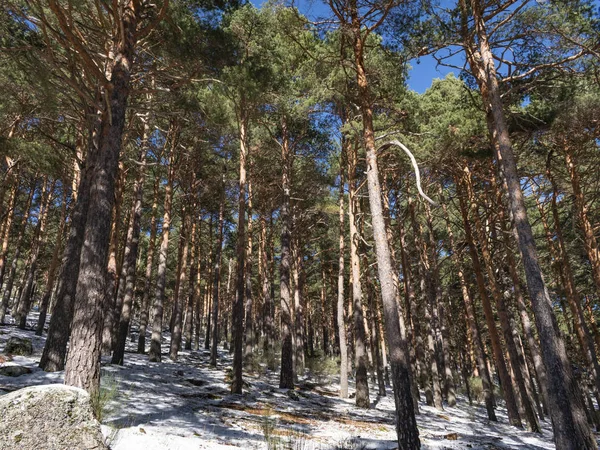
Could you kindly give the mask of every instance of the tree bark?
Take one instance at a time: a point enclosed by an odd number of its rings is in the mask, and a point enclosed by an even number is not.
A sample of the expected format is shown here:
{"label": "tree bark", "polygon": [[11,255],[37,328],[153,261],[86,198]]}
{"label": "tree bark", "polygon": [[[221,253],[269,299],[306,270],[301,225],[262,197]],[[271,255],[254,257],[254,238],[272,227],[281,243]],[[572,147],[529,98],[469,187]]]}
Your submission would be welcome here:
{"label": "tree bark", "polygon": [[213,276],[213,285],[212,308],[211,312],[213,325],[211,354],[210,365],[216,368],[217,362],[217,349],[219,338],[219,306],[220,284],[221,272],[220,272],[222,256],[224,218],[225,196],[225,186],[224,185],[219,209],[218,230],[215,254]]}
{"label": "tree bark", "polygon": [[243,364],[243,339],[244,331],[243,324],[244,318],[245,274],[246,239],[246,198],[247,176],[248,140],[247,130],[248,120],[246,106],[242,97],[241,109],[239,124],[240,156],[239,174],[238,211],[237,246],[236,251],[237,263],[236,274],[236,295],[232,310],[233,342],[233,369],[231,391],[232,393],[241,394],[243,387],[243,378],[242,374]]}
{"label": "tree bark", "polygon": [[[514,231],[523,260],[528,288],[540,337],[543,361],[547,370],[548,382],[549,405],[554,431],[554,439],[556,446],[562,450],[589,449],[596,449],[597,445],[587,423],[583,406],[578,400],[577,389],[569,364],[564,344],[560,336],[552,308],[552,304],[539,265],[537,252],[522,193],[512,146],[504,116],[502,99],[499,89],[493,56],[489,43],[481,4],[479,0],[472,0],[472,11],[478,43],[469,42],[467,46],[467,59],[480,88],[487,115],[489,131],[496,151],[497,159],[507,184],[510,209],[514,222]],[[465,0],[461,0],[465,17],[467,14]]]}
{"label": "tree bark", "polygon": [[147,132],[146,128],[142,143],[143,147],[138,158],[140,165],[134,186],[133,199],[130,214],[130,221],[128,226],[123,266],[121,277],[125,279],[125,286],[116,342],[112,358],[112,364],[124,365],[124,354],[130,322],[135,292],[136,276],[136,265],[138,253],[143,196],[143,185],[145,177],[147,145]]}
{"label": "tree bark", "polygon": [[364,41],[355,1],[351,10],[352,19],[353,45],[357,74],[358,94],[363,124],[363,138],[366,150],[367,170],[367,179],[374,240],[383,305],[387,338],[390,350],[390,359],[396,416],[396,427],[399,450],[407,450],[420,449],[419,433],[416,422],[410,384],[410,364],[407,344],[400,331],[398,307],[396,301],[396,286],[393,280],[391,258],[389,244],[387,240],[383,210],[373,123],[373,113],[369,87],[364,62]]}
{"label": "tree bark", "polygon": [[184,303],[187,296],[185,292],[186,281],[189,250],[189,239],[190,217],[186,207],[182,207],[182,225],[180,231],[180,244],[181,248],[180,257],[180,267],[178,275],[178,282],[174,296],[174,311],[173,328],[170,345],[170,352],[169,356],[172,361],[176,361],[181,346],[182,334],[182,324]]}
{"label": "tree bark", "polygon": [[36,328],[36,336],[42,336],[45,325],[47,313],[54,288],[56,278],[56,274],[59,267],[60,255],[62,248],[62,244],[65,232],[66,225],[67,205],[67,190],[63,188],[63,193],[59,226],[55,244],[47,276],[44,295],[40,303],[40,311],[38,321]]}
{"label": "tree bark", "polygon": [[338,264],[337,321],[337,329],[339,338],[340,358],[341,362],[340,367],[340,398],[348,398],[348,358],[346,336],[344,306],[344,273],[345,251],[344,246],[345,242],[344,207],[344,174],[343,163],[340,164],[339,223],[339,249]]}
{"label": "tree bark", "polygon": [[169,134],[172,140],[170,147],[170,152],[167,158],[168,171],[163,210],[162,230],[161,243],[159,250],[157,276],[153,313],[152,335],[149,353],[149,361],[154,362],[160,362],[162,355],[161,348],[163,321],[164,302],[167,266],[167,255],[168,251],[170,230],[172,217],[173,189],[175,167],[174,158],[174,153],[178,143],[179,127],[176,122],[172,122]]}
{"label": "tree bark", "polygon": [[[476,358],[477,366],[482,383],[484,398],[488,419],[492,421],[497,421],[494,409],[493,386],[487,367],[485,359],[485,351],[477,322],[474,308],[459,256],[456,252],[456,247],[453,233],[446,205],[443,199],[441,200],[449,241],[449,249],[453,261],[457,269],[457,273],[459,280],[468,323],[472,338]],[[467,388],[469,380],[465,380]]]}
{"label": "tree bark", "polygon": [[280,309],[281,315],[281,336],[282,348],[281,359],[280,388],[294,389],[293,347],[292,336],[293,325],[292,318],[293,308],[290,290],[291,246],[290,226],[291,218],[290,212],[291,166],[291,158],[287,125],[284,118],[282,125],[282,181],[283,195],[280,216],[282,230],[281,235],[280,289],[281,305]]}
{"label": "tree bark", "polygon": [[25,283],[19,299],[18,307],[14,316],[19,328],[25,330],[27,316],[31,307],[31,300],[32,298],[38,261],[41,248],[45,247],[46,237],[46,228],[49,210],[55,183],[50,184],[46,177],[42,190],[40,209],[37,220],[38,221],[31,246],[31,251],[27,263],[27,270],[25,278]]}
{"label": "tree bark", "polygon": [[152,282],[152,271],[154,264],[154,258],[156,245],[157,225],[157,216],[159,192],[161,177],[155,174],[155,179],[153,191],[153,200],[151,213],[149,242],[146,257],[146,265],[144,285],[140,309],[140,321],[137,352],[141,354],[145,354],[145,347],[147,327],[149,318],[149,307],[150,293]]}
{"label": "tree bark", "polygon": [[352,145],[347,147],[349,151],[348,157],[348,173],[349,201],[348,218],[350,230],[350,247],[353,309],[354,315],[354,333],[355,365],[356,405],[361,408],[370,408],[368,380],[368,361],[366,351],[366,333],[364,325],[364,316],[362,304],[362,285],[361,281],[359,248],[360,238],[356,222],[360,213],[356,189],[357,185],[356,176],[357,152],[356,146]]}
{"label": "tree bark", "polygon": [[111,214],[114,201],[115,180],[118,173],[118,164],[130,86],[130,78],[136,40],[136,32],[139,10],[139,4],[132,0],[123,6],[121,21],[122,25],[122,34],[116,45],[108,95],[110,108],[105,111],[102,123],[98,163],[92,170],[93,176],[90,191],[90,202],[84,235],[84,244],[81,252],[80,269],[75,298],[75,309],[71,339],[71,344],[65,368],[65,384],[86,389],[90,394],[95,395],[99,392],[100,374],[100,353],[102,329],[102,310],[106,293],[106,273]]}

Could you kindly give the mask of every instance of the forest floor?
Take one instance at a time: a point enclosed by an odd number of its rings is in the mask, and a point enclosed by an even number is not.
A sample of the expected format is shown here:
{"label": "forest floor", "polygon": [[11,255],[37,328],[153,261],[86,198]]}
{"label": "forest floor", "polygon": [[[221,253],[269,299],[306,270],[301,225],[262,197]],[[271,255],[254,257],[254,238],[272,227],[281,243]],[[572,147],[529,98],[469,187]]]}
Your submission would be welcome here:
{"label": "forest floor", "polygon": [[[112,450],[138,450],[230,449],[235,448],[281,450],[336,450],[395,449],[394,409],[391,387],[386,398],[375,397],[376,386],[371,386],[372,402],[369,411],[355,407],[353,399],[338,399],[339,377],[306,372],[293,392],[278,388],[279,374],[262,368],[253,374],[243,374],[246,384],[243,395],[230,395],[228,379],[232,359],[227,351],[220,351],[217,369],[209,367],[209,352],[182,350],[176,363],[168,359],[168,338],[163,345],[163,363],[149,363],[146,355],[134,353],[136,344],[129,342],[124,366],[111,365],[109,359],[103,359],[103,431]],[[500,406],[497,411],[499,422],[490,423],[482,405],[469,406],[465,398],[459,397],[458,406],[439,411],[422,403],[419,406],[421,413],[417,418],[423,449],[471,449],[475,450],[512,449],[535,450],[554,449],[549,420],[542,424],[544,430],[539,435],[509,427],[505,409]],[[37,367],[45,339],[28,330],[20,330],[13,325],[0,326],[0,354],[11,335],[33,340],[34,353],[31,357],[16,356],[0,365],[22,365],[32,372],[15,378],[0,376],[0,394],[39,384],[62,383],[64,372],[46,373]]]}

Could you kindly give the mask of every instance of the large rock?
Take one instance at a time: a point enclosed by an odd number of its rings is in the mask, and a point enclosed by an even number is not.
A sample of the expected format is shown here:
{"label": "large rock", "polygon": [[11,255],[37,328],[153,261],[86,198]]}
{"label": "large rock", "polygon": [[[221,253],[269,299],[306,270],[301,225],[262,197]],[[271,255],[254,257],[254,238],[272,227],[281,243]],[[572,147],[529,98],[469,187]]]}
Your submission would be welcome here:
{"label": "large rock", "polygon": [[20,338],[16,337],[11,337],[7,342],[4,351],[5,354],[28,356],[33,354],[33,350],[32,341],[29,339]]}
{"label": "large rock", "polygon": [[81,389],[57,384],[24,388],[6,395],[0,396],[0,449],[8,450],[108,450],[102,436],[99,422],[94,418],[88,393]]}

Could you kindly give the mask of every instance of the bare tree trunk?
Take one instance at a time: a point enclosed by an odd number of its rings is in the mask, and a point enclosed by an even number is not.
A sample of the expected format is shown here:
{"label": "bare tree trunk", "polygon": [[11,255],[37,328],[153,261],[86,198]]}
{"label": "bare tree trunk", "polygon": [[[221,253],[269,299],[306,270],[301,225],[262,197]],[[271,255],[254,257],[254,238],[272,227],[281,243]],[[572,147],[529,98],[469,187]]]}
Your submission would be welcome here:
{"label": "bare tree trunk", "polygon": [[76,193],[76,199],[72,214],[68,238],[63,256],[63,261],[55,304],[53,309],[46,341],[40,362],[39,367],[48,372],[60,371],[64,369],[68,341],[70,337],[72,320],[74,312],[75,293],[80,267],[80,259],[90,199],[90,188],[92,181],[92,169],[99,154],[96,141],[99,129],[98,118],[90,125],[89,136],[89,150]]}
{"label": "bare tree trunk", "polygon": [[[485,360],[485,352],[476,318],[472,300],[470,295],[460,259],[456,251],[456,246],[454,241],[454,237],[448,214],[447,208],[443,199],[441,201],[443,209],[449,241],[449,250],[454,263],[457,269],[464,304],[466,312],[467,320],[471,334],[477,362],[477,366],[481,380],[488,419],[492,421],[497,421],[494,409],[493,388]],[[469,382],[466,378],[465,383],[468,390]]]}
{"label": "bare tree trunk", "polygon": [[243,378],[242,374],[243,364],[243,334],[245,283],[244,284],[246,247],[246,198],[247,176],[248,140],[247,129],[248,123],[248,119],[246,115],[245,106],[242,100],[241,113],[239,124],[240,156],[239,181],[238,212],[237,247],[236,250],[237,261],[236,286],[236,295],[232,310],[233,344],[233,369],[231,391],[233,393],[241,394],[243,387]]}
{"label": "bare tree trunk", "polygon": [[[473,198],[468,194],[468,187],[459,193],[460,207],[465,230],[465,235],[469,249],[480,297],[483,307],[495,361],[505,398],[509,420],[510,424],[516,427],[522,427],[521,421],[509,373],[505,362],[500,340],[491,304],[489,300],[483,275],[482,267],[474,240],[467,208],[466,201],[463,197],[466,194],[471,203]],[[466,169],[467,177],[470,177],[468,169]],[[491,285],[495,281],[491,279],[489,281]]]}
{"label": "bare tree trunk", "polygon": [[149,316],[150,295],[152,276],[152,271],[154,264],[154,258],[156,245],[157,225],[157,213],[158,207],[159,189],[161,177],[155,174],[155,179],[153,193],[153,200],[151,213],[149,243],[146,258],[146,266],[144,283],[144,287],[140,309],[140,321],[137,352],[141,354],[145,354],[145,349],[146,335]]}
{"label": "bare tree trunk", "polygon": [[30,213],[31,206],[36,190],[37,180],[34,179],[31,186],[22,215],[21,222],[19,223],[18,234],[16,239],[15,252],[12,259],[11,267],[5,288],[4,295],[0,307],[0,323],[4,323],[4,320],[7,308],[9,305],[12,293],[14,281],[17,269],[17,264],[19,259],[27,225],[31,212]]}
{"label": "bare tree trunk", "polygon": [[15,319],[20,329],[25,329],[27,316],[31,307],[31,300],[32,298],[39,255],[41,248],[45,247],[46,237],[46,228],[49,209],[55,183],[50,184],[46,177],[42,190],[42,196],[38,221],[32,244],[32,248],[27,263],[27,270],[25,278],[25,283],[19,299],[19,304],[15,315]]}
{"label": "bare tree trunk", "polygon": [[341,361],[340,368],[340,398],[348,398],[348,357],[346,337],[344,306],[344,259],[345,251],[344,246],[345,242],[344,209],[344,176],[343,163],[340,164],[339,222],[339,246],[338,269],[338,274],[337,311],[337,321]]}
{"label": "bare tree trunk", "polygon": [[[552,304],[539,265],[537,252],[522,193],[512,146],[504,116],[502,99],[499,89],[493,56],[489,43],[481,4],[479,0],[472,0],[471,11],[478,40],[476,45],[471,39],[467,48],[467,59],[479,85],[486,108],[490,134],[496,151],[498,163],[501,167],[507,184],[510,210],[514,221],[514,231],[522,257],[530,296],[541,343],[542,355],[548,378],[549,407],[554,429],[554,439],[556,446],[562,450],[589,449],[596,449],[597,445],[587,423],[583,406],[578,399],[577,388],[569,364],[564,344],[560,336],[552,308]],[[465,17],[468,13],[464,0],[460,0]]]}
{"label": "bare tree trunk", "polygon": [[[381,335],[379,329],[380,324],[379,323],[378,313],[379,307],[376,296],[375,288],[372,281],[371,274],[366,256],[365,257],[366,277],[367,285],[369,321],[371,325],[371,341],[373,350],[374,362],[378,386],[378,397],[386,397],[384,373],[384,368],[380,351]],[[385,353],[385,346],[383,350]]]}
{"label": "bare tree trunk", "polygon": [[173,190],[174,174],[175,170],[174,153],[177,146],[179,130],[177,122],[172,122],[169,134],[172,140],[170,147],[170,152],[167,158],[168,171],[163,210],[162,232],[161,243],[158,256],[158,263],[156,287],[153,311],[153,319],[151,343],[149,353],[149,361],[154,362],[160,362],[162,357],[161,348],[164,302],[167,266],[167,255],[169,243],[169,238],[172,216]]}
{"label": "bare tree trunk", "polygon": [[273,345],[275,340],[274,326],[275,326],[272,315],[273,305],[273,299],[271,295],[271,275],[269,267],[271,256],[270,252],[271,248],[270,243],[267,243],[267,223],[265,215],[261,215],[260,221],[261,231],[261,240],[260,245],[262,258],[260,262],[261,266],[262,279],[263,313],[264,319],[263,323],[265,336],[263,344],[264,353],[267,355],[267,365],[270,370],[274,370],[275,366],[275,362]]}
{"label": "bare tree trunk", "polygon": [[218,230],[215,254],[213,276],[212,316],[213,327],[212,334],[212,338],[211,357],[210,362],[211,366],[216,367],[217,361],[217,349],[219,338],[219,302],[221,273],[220,271],[222,256],[224,218],[225,196],[225,187],[224,185],[219,209]]}
{"label": "bare tree trunk", "polygon": [[356,179],[357,147],[349,144],[348,148],[349,152],[347,156],[348,162],[349,205],[348,218],[350,230],[350,246],[353,306],[355,362],[356,372],[355,376],[356,392],[356,405],[361,408],[370,408],[368,380],[368,361],[366,351],[366,333],[364,325],[364,317],[362,303],[362,286],[361,281],[359,248],[360,238],[356,222],[360,213],[356,191],[357,183]]}
{"label": "bare tree trunk", "polygon": [[102,335],[102,349],[101,351],[103,355],[110,355],[113,349],[115,341],[115,335],[114,330],[117,328],[118,318],[120,311],[118,303],[117,291],[119,280],[117,257],[119,243],[121,224],[121,214],[123,195],[126,174],[122,161],[119,164],[119,174],[116,181],[115,190],[115,197],[111,225],[109,251],[106,287],[106,296],[104,314],[104,323]]}
{"label": "bare tree trunk", "polygon": [[252,236],[253,230],[252,207],[252,185],[250,180],[248,180],[248,219],[247,238],[245,274],[246,291],[245,314],[245,339],[244,358],[247,362],[252,356],[252,351],[254,346],[253,339],[253,329],[255,325],[253,319],[253,307],[252,284],[252,278],[253,260],[252,247],[253,243]]}
{"label": "bare tree trunk", "polygon": [[111,90],[108,94],[110,108],[105,112],[102,122],[98,160],[99,164],[95,167],[90,192],[90,203],[84,236],[84,244],[81,252],[80,269],[75,298],[75,309],[71,339],[71,344],[65,368],[65,384],[83,388],[93,395],[99,392],[100,374],[100,353],[102,329],[102,310],[106,293],[106,273],[111,214],[114,200],[115,179],[118,174],[118,164],[130,85],[130,78],[136,39],[135,35],[138,21],[139,5],[133,0],[123,6],[121,39],[116,43],[114,64],[111,71]]}
{"label": "bare tree trunk", "polygon": [[196,214],[195,204],[193,208],[191,235],[190,254],[189,263],[190,269],[188,289],[186,294],[187,300],[187,304],[184,322],[184,339],[185,341],[184,350],[192,350],[192,342],[194,318],[195,286],[197,275],[197,259],[199,258],[198,243],[198,230],[197,221],[195,220]]}
{"label": "bare tree trunk", "polygon": [[400,331],[396,287],[392,275],[391,255],[387,238],[382,203],[373,122],[373,114],[369,87],[364,64],[364,44],[356,3],[352,4],[352,21],[353,43],[357,74],[358,93],[363,123],[363,138],[367,154],[367,180],[377,263],[383,303],[387,339],[389,344],[396,415],[396,427],[399,450],[407,450],[420,449],[419,433],[416,422],[410,383],[410,364],[407,344]]}
{"label": "bare tree trunk", "polygon": [[304,346],[305,342],[304,327],[303,295],[304,283],[304,273],[301,250],[299,246],[298,240],[295,240],[292,253],[294,261],[293,269],[294,287],[294,348],[295,379],[298,380],[298,376],[304,372],[305,362],[305,351]]}
{"label": "bare tree trunk", "polygon": [[291,218],[290,212],[291,166],[291,158],[287,125],[284,118],[282,125],[282,181],[283,195],[280,216],[282,229],[281,234],[280,290],[281,302],[281,336],[282,348],[281,359],[280,388],[293,389],[294,385],[293,348],[292,334],[293,326],[292,318],[293,308],[290,290],[291,246],[290,226]]}
{"label": "bare tree trunk", "polygon": [[0,289],[2,288],[6,267],[6,260],[8,252],[8,248],[12,224],[15,216],[15,203],[16,203],[19,185],[17,182],[14,182],[11,191],[6,211],[6,218],[3,225],[2,244],[0,251]]}
{"label": "bare tree trunk", "polygon": [[140,165],[134,187],[133,198],[130,215],[130,221],[128,226],[123,266],[121,276],[125,281],[125,286],[119,322],[117,337],[111,363],[123,365],[124,355],[135,291],[136,275],[136,265],[138,253],[143,196],[143,185],[145,177],[148,130],[146,125],[142,143],[142,149],[138,158]]}
{"label": "bare tree trunk", "polygon": [[189,249],[189,239],[190,217],[186,207],[182,207],[182,224],[180,232],[181,249],[180,260],[180,269],[178,275],[178,283],[174,297],[174,311],[173,330],[170,345],[170,359],[176,362],[181,345],[182,335],[182,321],[184,302],[187,297],[185,293],[185,283],[187,274],[187,270]]}
{"label": "bare tree trunk", "polygon": [[63,188],[63,193],[59,226],[56,240],[47,276],[45,292],[40,304],[40,312],[36,329],[36,335],[41,336],[44,329],[48,310],[55,283],[57,270],[59,269],[60,255],[66,226],[67,204],[67,190]]}

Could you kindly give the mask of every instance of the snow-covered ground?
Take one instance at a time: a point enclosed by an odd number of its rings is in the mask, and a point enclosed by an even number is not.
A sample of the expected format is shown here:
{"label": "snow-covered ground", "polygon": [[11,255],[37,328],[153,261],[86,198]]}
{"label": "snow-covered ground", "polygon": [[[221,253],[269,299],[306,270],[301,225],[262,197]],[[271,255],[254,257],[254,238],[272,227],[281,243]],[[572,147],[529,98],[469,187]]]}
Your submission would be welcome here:
{"label": "snow-covered ground", "polygon": [[[105,409],[103,430],[112,450],[138,450],[229,449],[239,447],[250,449],[331,450],[396,449],[393,402],[390,387],[386,397],[375,398],[376,388],[372,386],[372,407],[368,410],[356,408],[352,399],[338,399],[338,380],[315,378],[308,374],[300,380],[294,394],[278,388],[279,374],[262,368],[259,374],[245,374],[246,387],[243,395],[230,395],[226,372],[231,366],[230,354],[221,350],[217,369],[209,368],[209,351],[181,351],[175,363],[168,358],[168,340],[164,342],[162,363],[149,363],[147,356],[134,353],[136,344],[128,343],[124,366],[110,365],[108,359],[102,361],[103,384],[110,400]],[[549,421],[542,423],[543,431],[540,435],[509,427],[505,409],[500,407],[497,411],[499,422],[489,423],[483,406],[471,406],[460,396],[458,406],[440,411],[421,403],[418,423],[423,449],[523,449],[533,450],[554,449]],[[14,325],[0,326],[0,355],[11,335],[33,339],[34,355],[30,357],[16,356],[11,361],[0,364],[15,364],[28,367],[33,372],[17,377],[0,376],[0,394],[31,385],[63,382],[63,372],[46,373],[37,368],[45,338],[35,336],[33,331],[17,329]]]}

